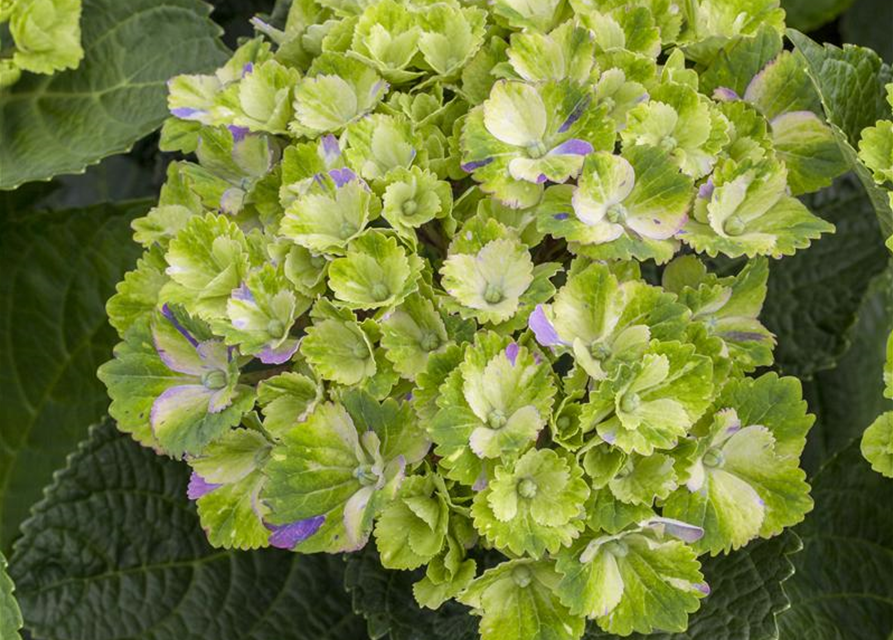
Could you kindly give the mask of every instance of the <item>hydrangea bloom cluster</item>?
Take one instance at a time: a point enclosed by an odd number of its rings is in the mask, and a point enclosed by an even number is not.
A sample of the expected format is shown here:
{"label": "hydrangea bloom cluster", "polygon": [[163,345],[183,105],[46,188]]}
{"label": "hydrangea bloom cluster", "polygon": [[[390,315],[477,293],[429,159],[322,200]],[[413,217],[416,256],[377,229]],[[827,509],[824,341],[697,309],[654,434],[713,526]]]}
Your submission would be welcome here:
{"label": "hydrangea bloom cluster", "polygon": [[[870,171],[876,183],[887,190],[891,208],[893,210],[893,120],[879,120],[876,125],[863,130],[859,146],[859,158]],[[881,415],[866,430],[863,436],[861,447],[864,456],[872,464],[872,468],[888,477],[893,477],[893,411],[887,411]],[[884,371],[885,397],[893,400],[893,333],[888,340],[886,352],[886,365]],[[886,85],[888,102],[893,110],[893,83]],[[893,235],[887,239],[886,245],[893,254]]]}
{"label": "hydrangea bloom cluster", "polygon": [[[471,607],[484,639],[579,639],[588,620],[614,635],[684,630],[708,590],[698,556],[727,553],[800,522],[813,505],[799,460],[811,423],[798,380],[755,371],[772,364],[775,338],[759,321],[771,262],[834,230],[793,196],[827,186],[845,167],[798,57],[782,50],[783,13],[776,0],[561,0],[426,1],[295,0],[282,22],[255,20],[257,30],[215,74],[173,78],[162,146],[192,159],[172,163],[158,205],[132,226],[146,253],[107,306],[123,341],[101,371],[119,428],[160,453],[183,459],[194,470],[189,491],[212,545],[245,549],[270,545],[300,552],[351,552],[373,543],[387,569],[420,571],[414,591],[420,605],[435,609],[452,598]],[[717,256],[738,260],[723,276],[707,268]],[[485,570],[479,549],[492,550],[503,561]]]}
{"label": "hydrangea bloom cluster", "polygon": [[52,74],[60,70],[77,68],[84,54],[81,44],[80,18],[81,14],[81,0],[0,0],[0,29],[13,40],[12,45],[0,41],[0,90],[17,82],[23,71],[39,74]]}

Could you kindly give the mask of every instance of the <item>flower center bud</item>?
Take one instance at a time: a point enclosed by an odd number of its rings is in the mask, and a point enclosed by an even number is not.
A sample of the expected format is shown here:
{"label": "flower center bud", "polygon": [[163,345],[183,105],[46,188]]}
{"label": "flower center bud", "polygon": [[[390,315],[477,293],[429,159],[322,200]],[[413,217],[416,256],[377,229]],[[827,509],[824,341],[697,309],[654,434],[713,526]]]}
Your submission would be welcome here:
{"label": "flower center bud", "polygon": [[659,144],[660,148],[668,152],[673,151],[677,147],[678,143],[676,139],[672,136],[667,136],[663,137]]}
{"label": "flower center bud", "polygon": [[416,213],[418,209],[418,205],[415,200],[406,200],[402,205],[402,210],[404,215],[408,216],[412,216]]}
{"label": "flower center bud", "polygon": [[504,414],[501,410],[495,409],[489,413],[488,418],[488,425],[493,429],[500,429],[506,424],[507,420]]}
{"label": "flower center bud", "polygon": [[341,224],[340,229],[340,235],[342,239],[347,239],[354,235],[357,231],[357,227],[346,221]]}
{"label": "flower center bud", "polygon": [[717,468],[722,466],[724,462],[724,456],[721,450],[717,448],[710,448],[705,453],[702,460],[705,467],[712,468]]}
{"label": "flower center bud", "polygon": [[535,497],[537,493],[537,485],[531,478],[525,478],[520,480],[517,486],[517,491],[520,496],[527,499],[531,499]]}
{"label": "flower center bud", "polygon": [[371,294],[374,300],[380,302],[385,300],[389,297],[390,293],[389,288],[383,283],[377,283],[372,287]]}
{"label": "flower center bud", "polygon": [[362,485],[367,486],[375,484],[378,479],[371,464],[363,464],[356,469],[355,474],[356,477]]}
{"label": "flower center bud", "polygon": [[204,387],[210,390],[216,390],[225,387],[226,383],[226,375],[223,371],[217,370],[209,371],[203,374],[201,380]]}
{"label": "flower center bud", "polygon": [[267,329],[267,333],[271,336],[277,338],[285,337],[284,336],[286,332],[286,328],[283,322],[277,319],[273,319],[268,322]]}
{"label": "flower center bud", "polygon": [[636,411],[639,407],[641,403],[641,400],[638,394],[634,392],[624,394],[621,400],[621,410],[626,413],[631,413]]}
{"label": "flower center bud", "polygon": [[490,304],[496,304],[502,301],[504,297],[502,289],[497,285],[492,283],[487,285],[484,295],[485,301]]}
{"label": "flower center bud", "polygon": [[610,349],[605,345],[601,343],[597,343],[592,345],[590,349],[590,353],[593,358],[598,361],[603,361],[607,359],[610,355]]}
{"label": "flower center bud", "polygon": [[738,215],[733,215],[727,219],[723,225],[723,228],[726,233],[731,236],[736,236],[742,234],[745,230],[746,224]]}
{"label": "flower center bud", "polygon": [[545,155],[547,151],[545,144],[541,141],[537,141],[528,145],[527,150],[529,157],[536,159],[541,157]]}
{"label": "flower center bud", "polygon": [[571,426],[571,419],[567,416],[560,416],[556,422],[556,426],[561,430],[565,430]]}
{"label": "flower center bud", "polygon": [[521,565],[512,570],[512,578],[518,587],[524,588],[528,586],[532,579],[532,575],[529,569],[525,566]]}
{"label": "flower center bud", "polygon": [[607,211],[606,214],[607,219],[612,223],[616,224],[621,223],[626,219],[626,209],[621,203],[615,203],[610,206]]}
{"label": "flower center bud", "polygon": [[425,334],[421,341],[420,345],[423,350],[429,352],[436,350],[440,345],[440,339],[434,332]]}

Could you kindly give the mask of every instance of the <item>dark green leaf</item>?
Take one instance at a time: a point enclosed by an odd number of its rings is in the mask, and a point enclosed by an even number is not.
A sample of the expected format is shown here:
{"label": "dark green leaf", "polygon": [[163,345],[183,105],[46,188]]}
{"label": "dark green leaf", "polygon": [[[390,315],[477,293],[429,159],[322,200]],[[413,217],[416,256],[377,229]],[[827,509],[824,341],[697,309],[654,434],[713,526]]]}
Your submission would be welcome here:
{"label": "dark green leaf", "polygon": [[808,473],[815,472],[824,462],[862,434],[865,429],[880,413],[893,408],[893,402],[883,397],[883,369],[885,358],[885,344],[893,328],[893,270],[889,269],[874,281],[858,313],[859,322],[852,333],[852,345],[834,369],[817,373],[813,380],[804,383],[804,395],[812,412],[818,417],[816,423],[810,431],[802,464]]}
{"label": "dark green leaf", "polygon": [[10,567],[27,627],[41,640],[363,640],[363,621],[350,611],[350,597],[343,590],[343,560],[333,556],[303,556],[281,551],[242,552],[216,551],[208,545],[193,506],[185,497],[189,467],[160,457],[117,432],[110,422],[91,429],[91,436],[70,459],[67,469],[59,473],[23,528],[23,537],[17,542]]}
{"label": "dark green leaf", "polygon": [[855,0],[782,0],[782,7],[786,12],[786,24],[791,27],[806,32],[812,31],[832,21],[851,6]]}
{"label": "dark green leaf", "polygon": [[850,9],[842,16],[840,28],[844,41],[874,49],[888,64],[893,62],[893,40],[890,36],[891,28],[893,24],[893,3],[888,0],[856,0]]}
{"label": "dark green leaf", "polygon": [[84,0],[81,20],[85,58],[79,68],[50,76],[26,75],[11,89],[0,94],[0,188],[9,189],[29,181],[47,179],[58,174],[75,173],[109,155],[124,152],[136,141],[159,126],[167,113],[165,83],[172,75],[210,70],[226,59],[226,49],[219,40],[220,28],[208,18],[210,6],[198,0]]}
{"label": "dark green leaf", "polygon": [[40,498],[42,488],[86,433],[88,425],[102,417],[108,402],[104,387],[95,376],[96,367],[109,358],[117,335],[107,323],[104,304],[125,272],[134,266],[141,249],[131,241],[130,221],[147,211],[149,202],[138,202],[122,205],[102,205],[85,209],[42,213],[5,212],[0,244],[0,383],[3,400],[0,404],[0,548],[7,548],[32,503]]}
{"label": "dark green leaf", "polygon": [[836,225],[838,231],[815,242],[811,248],[792,257],[771,263],[769,289],[761,318],[767,327],[777,335],[776,361],[779,371],[807,378],[819,371],[833,367],[849,346],[860,306],[873,277],[883,271],[888,259],[872,208],[862,189],[851,176],[844,176],[827,189],[802,198],[811,211]]}
{"label": "dark green leaf", "polygon": [[784,586],[792,602],[791,609],[778,618],[785,639],[831,640],[888,640],[893,629],[893,482],[874,472],[861,455],[857,440],[826,464],[812,479],[815,510],[798,529],[804,545],[804,550],[793,558],[796,568],[795,577]]}
{"label": "dark green leaf", "polygon": [[374,545],[370,544],[361,551],[349,555],[346,573],[346,586],[352,595],[354,610],[366,617],[369,636],[375,640],[388,636],[389,640],[478,640],[477,618],[472,617],[468,608],[453,601],[447,602],[436,611],[420,608],[413,595],[412,584],[424,576],[424,571],[420,570],[412,572],[387,570],[381,566]]}
{"label": "dark green leaf", "polygon": [[821,46],[799,32],[789,29],[788,36],[805,59],[808,73],[820,96],[825,113],[846,162],[858,178],[869,197],[881,225],[881,230],[885,237],[893,234],[893,215],[886,190],[876,184],[869,171],[858,158],[856,151],[862,130],[890,114],[885,85],[893,80],[891,70],[872,50],[845,44],[843,49],[827,44]]}
{"label": "dark green leaf", "polygon": [[732,40],[720,50],[716,57],[700,77],[700,91],[709,95],[718,87],[730,88],[742,97],[745,93],[748,85],[756,74],[770,61],[776,58],[783,48],[782,38],[774,28],[764,27],[753,37],[743,37]]}

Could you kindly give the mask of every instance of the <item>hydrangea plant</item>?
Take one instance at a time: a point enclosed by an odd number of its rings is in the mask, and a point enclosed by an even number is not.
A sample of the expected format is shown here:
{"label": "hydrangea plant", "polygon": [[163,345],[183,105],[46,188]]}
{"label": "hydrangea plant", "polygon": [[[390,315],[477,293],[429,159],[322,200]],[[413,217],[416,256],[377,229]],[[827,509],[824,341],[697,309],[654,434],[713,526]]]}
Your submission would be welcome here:
{"label": "hydrangea plant", "polygon": [[77,68],[84,54],[81,44],[81,0],[3,0],[0,4],[0,26],[13,43],[0,43],[0,88],[7,87],[17,82],[23,71],[38,74],[52,74],[60,70]]}
{"label": "hydrangea plant", "polygon": [[[813,506],[799,459],[812,423],[797,379],[757,371],[772,364],[775,337],[760,321],[771,261],[793,254],[834,228],[793,197],[825,186],[846,169],[796,54],[780,52],[785,17],[776,0],[464,2],[294,0],[283,25],[255,20],[256,31],[216,73],[173,78],[161,146],[183,157],[170,165],[158,206],[132,225],[145,254],[107,306],[122,341],[101,372],[118,426],[141,443],[192,467],[189,493],[212,545],[228,548],[280,547],[300,553],[342,553],[374,544],[386,569],[420,571],[414,592],[420,606],[436,609],[451,599],[469,606],[485,640],[577,639],[590,621],[608,633],[682,632],[708,592],[698,557],[728,553],[799,523]],[[890,179],[890,128],[879,124],[862,151],[879,178]],[[731,51],[751,51],[759,65],[728,65]]]}
{"label": "hydrangea plant", "polygon": [[[866,128],[862,133],[859,148],[859,158],[870,171],[875,182],[887,191],[891,208],[893,208],[893,120],[880,120],[874,126]],[[871,464],[873,469],[888,477],[893,477],[893,411],[887,411],[879,416],[866,430],[862,439],[861,448],[864,456]],[[893,333],[887,343],[884,373],[884,396],[889,399],[893,399]],[[887,101],[893,110],[893,83],[886,85]],[[886,246],[893,254],[893,235],[887,239]]]}

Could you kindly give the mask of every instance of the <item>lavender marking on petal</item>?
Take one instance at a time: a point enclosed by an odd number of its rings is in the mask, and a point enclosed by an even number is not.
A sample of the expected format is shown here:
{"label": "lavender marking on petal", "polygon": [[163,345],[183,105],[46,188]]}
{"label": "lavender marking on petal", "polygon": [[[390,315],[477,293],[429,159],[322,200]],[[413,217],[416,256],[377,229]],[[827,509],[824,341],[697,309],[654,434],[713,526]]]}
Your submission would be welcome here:
{"label": "lavender marking on petal", "polygon": [[594,151],[592,144],[584,140],[574,138],[566,141],[549,151],[547,155],[588,155]]}
{"label": "lavender marking on petal", "polygon": [[335,136],[331,134],[327,134],[321,138],[320,144],[324,160],[328,166],[329,165],[333,164],[341,154],[339,142]]}
{"label": "lavender marking on petal", "polygon": [[711,591],[710,586],[706,583],[694,584],[694,588],[705,595],[710,595]]}
{"label": "lavender marking on petal", "polygon": [[258,359],[264,364],[271,364],[276,365],[283,364],[289,361],[298,348],[298,341],[289,339],[284,341],[282,344],[275,348],[269,347],[264,348],[261,352],[257,354]]}
{"label": "lavender marking on petal", "polygon": [[162,306],[162,315],[174,326],[176,330],[188,340],[193,347],[197,347],[199,343],[191,334],[188,330],[184,328],[176,318],[167,303]]}
{"label": "lavender marking on petal", "polygon": [[588,107],[591,101],[591,96],[587,96],[586,98],[577,104],[569,116],[558,130],[558,133],[564,133],[581,117],[583,113]]}
{"label": "lavender marking on petal", "polygon": [[272,532],[269,539],[271,546],[282,549],[291,550],[298,544],[315,534],[322,526],[327,518],[323,515],[297,521],[284,525],[272,525],[265,522],[265,526]]}
{"label": "lavender marking on petal", "polygon": [[243,67],[242,72],[242,76],[243,78],[248,75],[254,72],[254,66],[252,62],[247,62]]}
{"label": "lavender marking on petal", "polygon": [[189,500],[197,500],[203,496],[218,488],[223,485],[219,484],[209,483],[196,472],[192,472],[187,487],[187,496]]}
{"label": "lavender marking on petal", "polygon": [[708,200],[712,199],[715,188],[712,177],[699,187],[698,192],[698,197],[702,199]]}
{"label": "lavender marking on petal", "polygon": [[717,87],[713,93],[713,98],[718,101],[724,102],[728,102],[740,100],[741,98],[738,93],[731,89],[726,87]]}
{"label": "lavender marking on petal", "polygon": [[236,300],[245,301],[255,303],[255,299],[247,284],[243,282],[240,286],[233,290],[231,294],[232,298]]}
{"label": "lavender marking on petal", "polygon": [[461,165],[461,169],[467,173],[471,173],[477,169],[485,166],[489,164],[495,160],[491,157],[483,160],[469,162]]}
{"label": "lavender marking on petal", "polygon": [[547,178],[548,177],[544,174],[539,174],[536,179],[536,184],[542,184],[546,182]]}
{"label": "lavender marking on petal", "polygon": [[346,168],[333,169],[328,172],[330,176],[335,183],[336,188],[340,188],[357,178],[356,174],[351,169],[344,167]]}
{"label": "lavender marking on petal", "polygon": [[547,317],[543,306],[539,303],[528,318],[528,326],[534,333],[536,339],[539,344],[543,346],[554,346],[564,344],[551,321]]}
{"label": "lavender marking on petal", "polygon": [[514,368],[516,362],[519,352],[519,346],[516,342],[512,342],[506,347],[505,352],[506,357]]}
{"label": "lavender marking on petal", "polygon": [[243,141],[249,132],[249,128],[233,125],[228,125],[227,127],[236,143]]}
{"label": "lavender marking on petal", "polygon": [[195,119],[193,116],[206,114],[206,111],[198,109],[186,107],[179,107],[177,108],[170,109],[171,114],[178,118],[188,120]]}
{"label": "lavender marking on petal", "polygon": [[569,214],[565,213],[558,213],[560,214],[556,214],[552,217],[556,220],[561,221],[565,220],[569,218]]}

